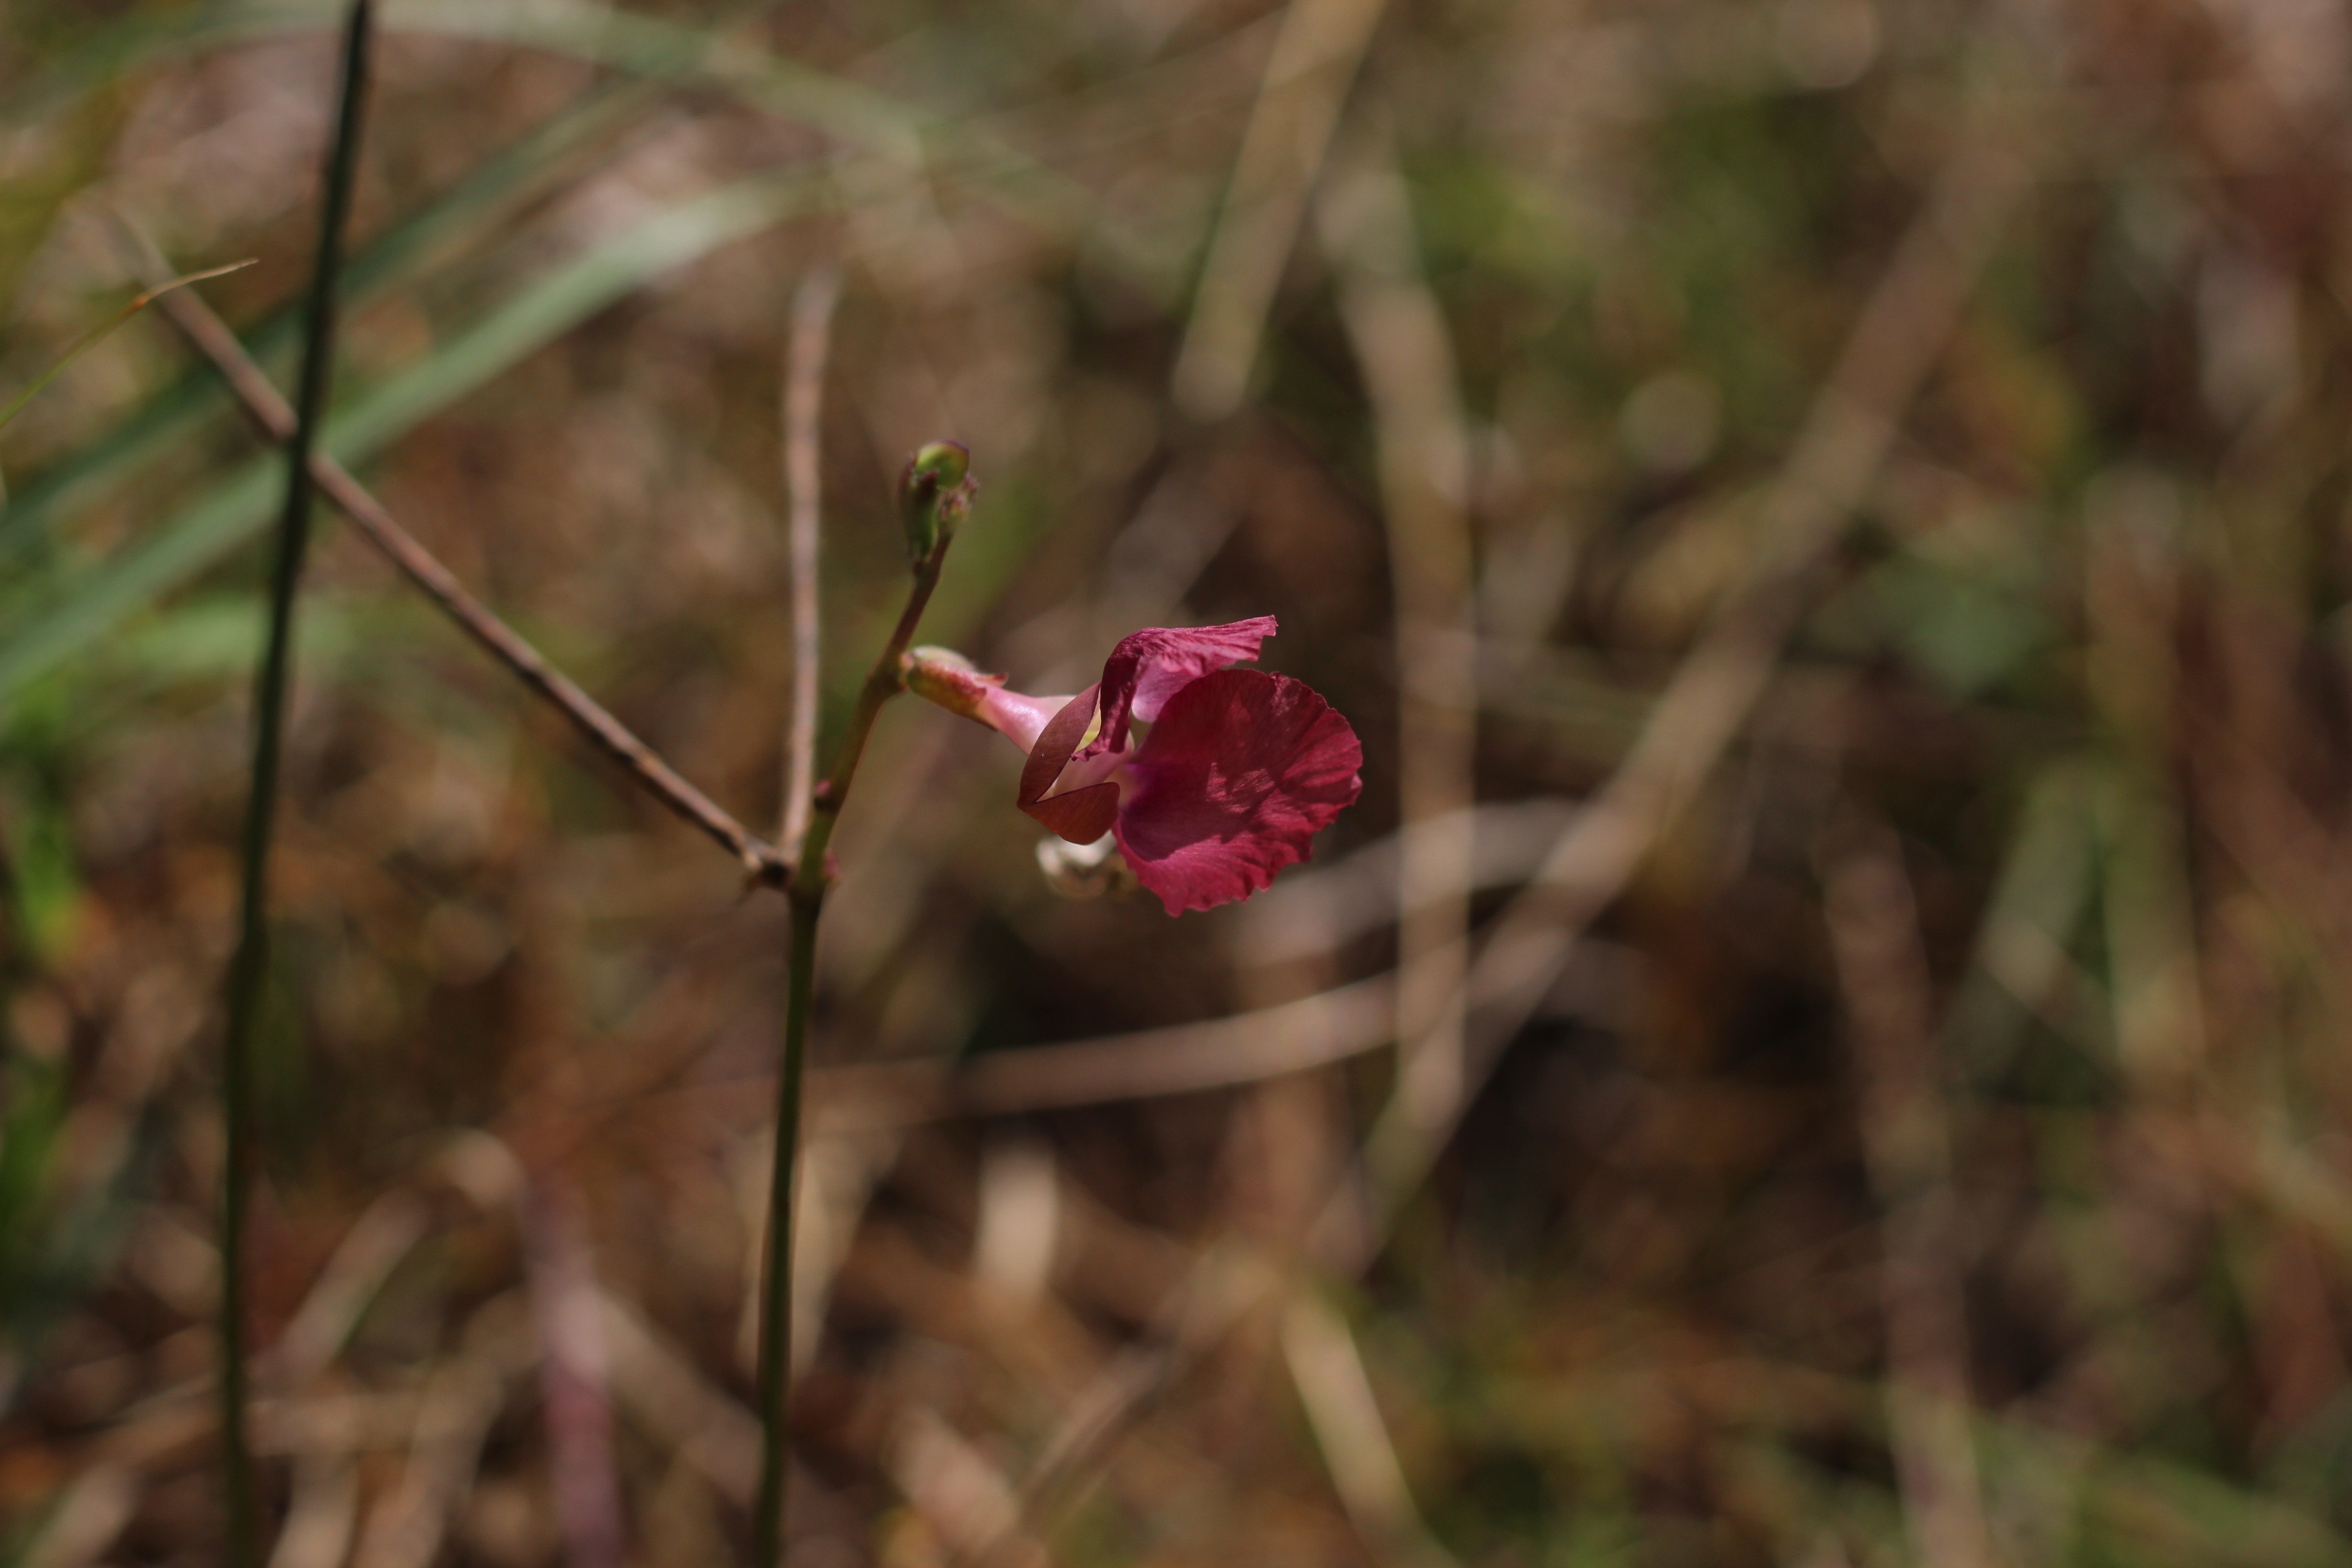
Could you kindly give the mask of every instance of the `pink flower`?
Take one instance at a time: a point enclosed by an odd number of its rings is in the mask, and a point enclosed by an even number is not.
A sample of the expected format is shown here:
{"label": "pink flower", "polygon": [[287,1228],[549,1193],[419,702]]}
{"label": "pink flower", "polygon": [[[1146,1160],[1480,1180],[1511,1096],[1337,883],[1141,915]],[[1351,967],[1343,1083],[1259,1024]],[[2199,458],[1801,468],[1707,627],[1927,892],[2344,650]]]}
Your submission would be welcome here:
{"label": "pink flower", "polygon": [[[1358,797],[1361,749],[1349,724],[1309,687],[1286,676],[1229,668],[1255,658],[1277,622],[1265,616],[1214,627],[1139,629],[1116,645],[1097,684],[1074,697],[1034,697],[1004,689],[1003,677],[982,674],[959,657],[941,649],[919,648],[907,656],[908,686],[934,702],[998,730],[1026,753],[1016,799],[1021,809],[1070,842],[1087,845],[1109,831],[1139,881],[1160,898],[1170,915],[1245,898],[1266,886],[1282,867],[1309,858],[1309,839]],[[1138,743],[1132,726],[1139,722],[1150,726]]]}

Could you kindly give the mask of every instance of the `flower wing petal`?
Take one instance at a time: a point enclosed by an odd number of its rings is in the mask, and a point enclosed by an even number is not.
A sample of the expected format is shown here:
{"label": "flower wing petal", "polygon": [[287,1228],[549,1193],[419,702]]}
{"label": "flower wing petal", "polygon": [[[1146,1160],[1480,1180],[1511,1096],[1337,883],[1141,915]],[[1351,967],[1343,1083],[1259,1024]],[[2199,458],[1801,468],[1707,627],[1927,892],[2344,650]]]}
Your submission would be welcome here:
{"label": "flower wing petal", "polygon": [[1235,663],[1257,658],[1262,642],[1276,634],[1277,623],[1274,616],[1261,616],[1220,626],[1191,628],[1146,627],[1130,634],[1118,644],[1105,664],[1101,683],[1103,729],[1088,753],[1120,751],[1128,742],[1130,719],[1154,722],[1170,699],[1190,682]]}
{"label": "flower wing petal", "polygon": [[1048,796],[1022,807],[1028,815],[1064,839],[1076,845],[1091,845],[1111,831],[1118,815],[1119,793],[1117,784],[1106,782],[1057,795]]}
{"label": "flower wing petal", "polygon": [[1116,824],[1119,847],[1141,884],[1160,897],[1170,915],[1243,899],[1266,886],[1280,868],[1309,858],[1311,837],[1357,798],[1360,789],[1361,746],[1348,721],[1306,684],[1284,676],[1227,668],[1192,679],[1169,699],[1129,768],[1132,782]]}
{"label": "flower wing petal", "polygon": [[1068,841],[1082,844],[1092,843],[1111,828],[1118,811],[1119,794],[1116,784],[1103,783],[1059,795],[1047,794],[1068,763],[1093,718],[1099,688],[1091,687],[1068,700],[1040,730],[1021,775],[1017,797],[1019,808]]}

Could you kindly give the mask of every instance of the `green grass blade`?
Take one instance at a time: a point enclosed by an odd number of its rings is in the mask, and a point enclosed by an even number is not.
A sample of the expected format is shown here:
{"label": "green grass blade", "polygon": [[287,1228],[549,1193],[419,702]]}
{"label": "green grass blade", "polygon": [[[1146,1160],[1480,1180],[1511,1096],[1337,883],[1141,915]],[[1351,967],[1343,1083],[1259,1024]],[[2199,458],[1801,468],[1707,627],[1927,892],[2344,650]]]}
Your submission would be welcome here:
{"label": "green grass blade", "polygon": [[[633,76],[719,89],[751,104],[877,154],[927,164],[945,178],[969,184],[1006,209],[1052,234],[1089,237],[1140,285],[1166,294],[1174,283],[1143,244],[1109,221],[1090,190],[999,137],[873,88],[720,36],[717,29],[560,0],[528,5],[490,5],[473,0],[400,0],[386,6],[385,29],[461,37],[564,55]],[[60,91],[104,79],[150,58],[218,48],[251,37],[326,28],[338,16],[328,0],[247,0],[215,6],[177,26],[128,23],[133,40],[95,39],[82,47],[87,58],[59,70]]]}
{"label": "green grass blade", "polygon": [[[510,213],[571,157],[618,129],[660,94],[657,84],[623,79],[600,84],[489,158],[446,193],[371,243],[345,268],[345,300],[355,304],[406,280],[418,265]],[[227,395],[209,367],[195,367],[104,435],[36,478],[0,515],[0,565],[35,551],[62,517],[130,479],[189,437],[204,419],[230,406]],[[290,306],[276,313],[250,335],[248,349],[265,366],[278,363],[296,345],[296,314]]]}
{"label": "green grass blade", "polygon": [[[321,447],[346,463],[362,461],[429,416],[654,277],[770,226],[820,198],[822,175],[797,173],[747,181],[681,204],[539,279],[462,334],[362,396],[327,425]],[[261,526],[276,488],[274,461],[257,458],[142,540],[85,573],[58,573],[38,595],[49,607],[33,613],[0,644],[0,704],[11,700],[25,683],[106,634],[130,614],[206,568]]]}

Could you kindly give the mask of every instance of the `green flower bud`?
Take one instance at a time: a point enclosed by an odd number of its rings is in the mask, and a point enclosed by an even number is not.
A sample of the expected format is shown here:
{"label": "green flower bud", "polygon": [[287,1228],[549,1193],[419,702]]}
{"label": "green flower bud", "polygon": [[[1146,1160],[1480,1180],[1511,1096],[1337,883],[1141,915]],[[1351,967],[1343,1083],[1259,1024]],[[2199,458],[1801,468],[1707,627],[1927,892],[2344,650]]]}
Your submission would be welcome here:
{"label": "green flower bud", "polygon": [[900,509],[911,561],[919,566],[949,540],[968,511],[978,484],[969,475],[970,453],[958,443],[942,441],[927,444],[915,454],[902,475],[899,486]]}
{"label": "green flower bud", "polygon": [[943,708],[968,718],[981,719],[985,697],[992,687],[1001,685],[1003,678],[982,675],[967,657],[948,648],[923,645],[900,655],[900,679],[905,689]]}

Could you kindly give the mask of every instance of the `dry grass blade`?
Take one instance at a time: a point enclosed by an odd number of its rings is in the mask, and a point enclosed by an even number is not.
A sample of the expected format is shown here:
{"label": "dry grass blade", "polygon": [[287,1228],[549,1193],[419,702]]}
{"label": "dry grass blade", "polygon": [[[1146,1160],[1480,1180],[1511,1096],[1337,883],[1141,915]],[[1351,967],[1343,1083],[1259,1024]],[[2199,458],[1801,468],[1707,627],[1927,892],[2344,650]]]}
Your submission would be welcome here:
{"label": "dry grass blade", "polygon": [[433,1371],[417,1410],[413,1438],[398,1484],[371,1510],[353,1561],[356,1568],[427,1568],[436,1558],[479,1464],[484,1443],[523,1363],[524,1304],[513,1296],[501,1296],[479,1310],[467,1327],[465,1348]]}
{"label": "dry grass blade", "polygon": [[1270,55],[1202,268],[1192,315],[1171,382],[1178,405],[1204,424],[1223,420],[1240,407],[1256,362],[1265,324],[1350,87],[1382,13],[1384,0],[1291,0]]}
{"label": "dry grass blade", "polygon": [[325,1371],[341,1351],[362,1314],[394,1268],[426,1233],[429,1216],[425,1202],[410,1191],[394,1190],[374,1202],[348,1230],[282,1332],[257,1368],[263,1382],[286,1390],[298,1390]]}
{"label": "dry grass blade", "polygon": [[1384,122],[1376,120],[1362,149],[1325,180],[1318,205],[1324,242],[1334,261],[1341,312],[1371,398],[1394,606],[1393,637],[1402,694],[1399,737],[1401,840],[1398,872],[1400,1095],[1436,1118],[1461,1095],[1468,947],[1476,707],[1467,437],[1458,394],[1459,370],[1444,314],[1423,273],[1409,197]]}
{"label": "dry grass blade", "polygon": [[289,1511],[269,1561],[269,1568],[339,1568],[347,1559],[354,1535],[360,1499],[358,1469],[347,1455],[312,1452],[302,1455],[295,1465]]}
{"label": "dry grass blade", "polygon": [[953,1561],[983,1568],[1047,1568],[1052,1561],[1036,1542],[1024,1536],[1015,1492],[999,1469],[934,1412],[920,1408],[902,1415],[890,1443],[892,1472],[900,1491],[909,1499],[932,1532],[945,1544]]}
{"label": "dry grass blade", "polygon": [[1367,1546],[1389,1562],[1440,1568],[1455,1561],[1428,1531],[1414,1503],[1354,1337],[1347,1323],[1327,1301],[1303,1291],[1294,1295],[1284,1310],[1281,1339],[1287,1365],[1336,1485]]}
{"label": "dry grass blade", "polygon": [[526,1179],[519,1199],[530,1305],[540,1347],[539,1373],[550,1447],[554,1510],[564,1538],[566,1561],[579,1568],[618,1568],[625,1558],[625,1522],[615,1471],[608,1364],[602,1310],[581,1201],[566,1172],[539,1172]]}
{"label": "dry grass blade", "polygon": [[82,353],[125,323],[164,293],[198,282],[227,275],[257,264],[254,258],[250,258],[187,273],[144,289],[113,315],[89,331],[0,410],[0,427],[5,427],[42,390]]}
{"label": "dry grass blade", "polygon": [[102,1462],[90,1466],[63,1489],[44,1528],[25,1551],[20,1560],[25,1568],[84,1568],[106,1557],[134,1511],[139,1493],[139,1478],[131,1466],[117,1462]]}
{"label": "dry grass blade", "polygon": [[825,1068],[817,1079],[828,1125],[845,1128],[950,1114],[996,1115],[1229,1087],[1320,1067],[1378,1048],[1394,1038],[1394,982],[1382,975],[1291,1002],[1221,1019],[1107,1038],[995,1053],[945,1071],[936,1063]]}
{"label": "dry grass blade", "polygon": [[1908,1531],[1924,1568],[1984,1568],[1996,1560],[1984,1515],[1971,1425],[1969,1343],[1943,1076],[1917,913],[1895,837],[1879,824],[1856,823],[1825,854],[1826,908],[1859,1078],[1859,1131],[1872,1184],[1882,1206],[1882,1271],[1890,1430]]}
{"label": "dry grass blade", "polygon": [[730,1501],[748,1510],[758,1492],[761,1434],[757,1415],[704,1378],[677,1350],[656,1335],[630,1306],[606,1294],[601,1301],[603,1331],[610,1352],[614,1389],[636,1419]]}
{"label": "dry grass blade", "polygon": [[1894,439],[1900,416],[1939,357],[2000,228],[2025,186],[2025,171],[1996,138],[1965,130],[1857,320],[1787,463],[1759,504],[1759,535],[1766,554],[1722,618],[1685,658],[1653,710],[1632,752],[1546,856],[1534,880],[1488,928],[1467,981],[1474,1041],[1452,1105],[1397,1100],[1382,1114],[1364,1149],[1373,1216],[1365,1232],[1343,1204],[1330,1212],[1319,1243],[1328,1260],[1346,1273],[1360,1268],[1508,1041],[1530,1015],[1587,925],[1623,888],[1666,828],[1696,795],[1771,680],[1781,647],[1804,610],[1825,552],[1865,494]]}

